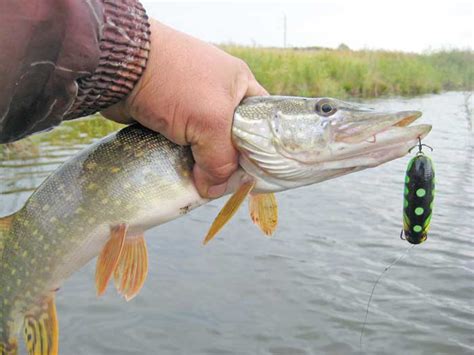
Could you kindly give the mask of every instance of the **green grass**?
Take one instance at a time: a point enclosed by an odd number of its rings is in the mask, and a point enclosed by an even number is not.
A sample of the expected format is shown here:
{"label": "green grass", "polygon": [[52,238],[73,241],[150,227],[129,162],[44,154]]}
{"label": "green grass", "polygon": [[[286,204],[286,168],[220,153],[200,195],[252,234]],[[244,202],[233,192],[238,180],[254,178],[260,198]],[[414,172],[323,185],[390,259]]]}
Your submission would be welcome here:
{"label": "green grass", "polygon": [[444,90],[472,90],[474,81],[474,51],[446,51],[427,54],[418,54],[382,51],[318,50],[273,49],[253,47],[223,46],[222,48],[231,54],[241,58],[247,62],[258,80],[272,94],[312,96],[355,97],[374,97],[392,95],[416,95],[428,93],[437,93]]}

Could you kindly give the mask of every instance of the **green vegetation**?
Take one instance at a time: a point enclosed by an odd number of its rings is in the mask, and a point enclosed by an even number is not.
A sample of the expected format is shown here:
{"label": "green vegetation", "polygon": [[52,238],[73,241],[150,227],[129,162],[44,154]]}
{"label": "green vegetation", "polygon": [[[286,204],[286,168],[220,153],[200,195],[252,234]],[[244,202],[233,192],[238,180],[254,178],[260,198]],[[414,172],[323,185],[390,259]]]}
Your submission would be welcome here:
{"label": "green vegetation", "polygon": [[437,93],[444,90],[472,90],[474,83],[474,52],[453,50],[426,54],[418,54],[382,51],[352,51],[347,49],[335,50],[324,49],[320,50],[276,49],[233,46],[223,46],[224,50],[246,61],[259,81],[273,94],[310,96],[355,97],[373,97],[389,95],[417,95],[427,93]]}

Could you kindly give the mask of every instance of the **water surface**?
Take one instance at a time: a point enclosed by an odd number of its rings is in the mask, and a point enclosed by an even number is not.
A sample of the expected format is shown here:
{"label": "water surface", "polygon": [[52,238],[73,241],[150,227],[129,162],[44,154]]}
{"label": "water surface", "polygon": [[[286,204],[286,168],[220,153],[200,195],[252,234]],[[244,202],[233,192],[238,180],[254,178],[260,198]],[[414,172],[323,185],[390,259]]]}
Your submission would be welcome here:
{"label": "water surface", "polygon": [[[399,239],[404,173],[409,156],[380,167],[301,189],[277,194],[280,210],[279,228],[272,239],[262,236],[243,208],[218,237],[206,247],[200,245],[208,227],[225,200],[215,201],[182,218],[149,231],[147,235],[150,257],[150,270],[147,282],[139,296],[127,304],[110,288],[104,297],[96,299],[94,285],[95,261],[90,263],[65,283],[56,296],[60,326],[60,349],[62,354],[260,354],[288,355],[309,354],[472,354],[474,350],[474,244],[472,239],[474,215],[473,161],[474,137],[469,127],[472,117],[462,92],[408,99],[373,100],[366,103],[374,107],[402,110],[417,109],[425,112],[421,122],[433,124],[434,129],[425,141],[436,149],[431,155],[434,161],[437,175],[437,191],[431,232],[427,242],[415,248],[383,277],[374,295],[361,351],[359,347],[359,337],[369,294],[375,280],[382,270],[408,247],[408,243]],[[19,209],[37,185],[63,161],[115,126],[91,129],[84,122],[75,122],[34,138],[34,142],[4,149],[0,167],[0,216]]]}

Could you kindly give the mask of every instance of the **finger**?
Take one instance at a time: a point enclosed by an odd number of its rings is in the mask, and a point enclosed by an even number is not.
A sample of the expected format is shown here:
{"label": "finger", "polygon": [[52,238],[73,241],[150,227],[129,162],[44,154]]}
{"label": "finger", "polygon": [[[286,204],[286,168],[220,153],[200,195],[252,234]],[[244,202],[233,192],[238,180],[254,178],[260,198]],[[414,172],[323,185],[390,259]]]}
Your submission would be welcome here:
{"label": "finger", "polygon": [[227,188],[227,182],[219,184],[213,184],[214,178],[205,171],[199,165],[195,164],[193,171],[193,176],[195,185],[201,197],[206,198],[217,198],[223,195]]}
{"label": "finger", "polygon": [[202,150],[195,146],[191,148],[196,161],[193,172],[194,177],[194,181],[200,195],[207,198],[217,198],[221,196],[225,193],[227,185],[227,181],[238,166],[238,155],[231,144],[232,151],[225,152],[212,149],[212,147],[207,147],[210,149]]}
{"label": "finger", "polygon": [[230,124],[228,129],[209,131],[209,138],[203,138],[199,143],[192,145],[192,151],[196,162],[193,173],[194,177],[194,181],[200,195],[207,198],[216,198],[222,196],[225,191],[227,181],[234,171],[236,171],[238,166],[238,153],[233,146],[231,142],[230,131]]}
{"label": "finger", "polygon": [[[205,197],[214,198],[220,197],[225,193],[227,185],[226,182],[232,174],[238,167],[238,152],[231,143],[231,133],[232,119],[220,121],[220,125],[216,125],[215,130],[206,130],[208,137],[206,138],[201,137],[200,142],[205,142],[202,144],[194,144],[192,147],[193,155],[196,161],[193,174],[195,184],[201,196]],[[243,91],[240,97],[255,96],[266,96],[270,94],[256,81],[252,74],[251,75],[246,88],[245,92]]]}
{"label": "finger", "polygon": [[129,113],[127,112],[125,102],[121,101],[101,111],[101,113],[104,117],[108,119],[119,123],[128,124],[133,122],[134,121]]}
{"label": "finger", "polygon": [[266,89],[262,87],[254,77],[252,77],[249,81],[247,90],[245,94],[245,97],[256,96],[268,96],[269,94],[266,90]]}

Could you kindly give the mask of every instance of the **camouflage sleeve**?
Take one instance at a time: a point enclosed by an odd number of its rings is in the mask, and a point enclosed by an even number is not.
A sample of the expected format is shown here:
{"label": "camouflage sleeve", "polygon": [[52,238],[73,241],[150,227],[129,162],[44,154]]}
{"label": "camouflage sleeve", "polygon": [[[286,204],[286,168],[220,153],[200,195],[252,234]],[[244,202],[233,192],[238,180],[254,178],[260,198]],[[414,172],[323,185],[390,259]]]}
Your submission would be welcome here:
{"label": "camouflage sleeve", "polygon": [[0,143],[10,142],[57,125],[63,120],[84,116],[101,110],[121,100],[129,94],[145,68],[149,50],[149,23],[145,12],[138,0],[0,0]]}

